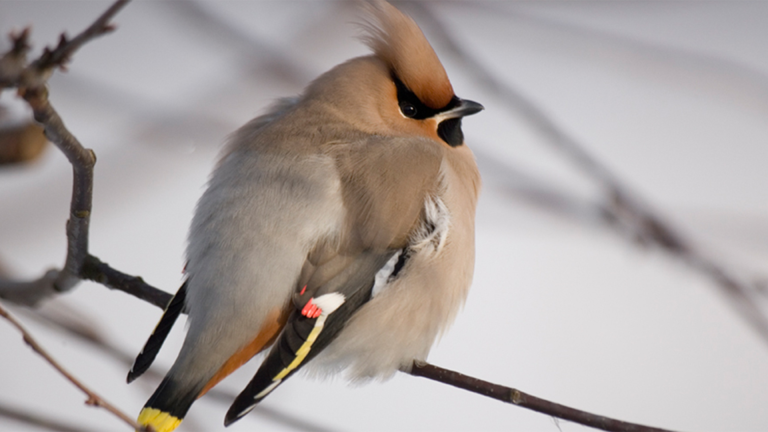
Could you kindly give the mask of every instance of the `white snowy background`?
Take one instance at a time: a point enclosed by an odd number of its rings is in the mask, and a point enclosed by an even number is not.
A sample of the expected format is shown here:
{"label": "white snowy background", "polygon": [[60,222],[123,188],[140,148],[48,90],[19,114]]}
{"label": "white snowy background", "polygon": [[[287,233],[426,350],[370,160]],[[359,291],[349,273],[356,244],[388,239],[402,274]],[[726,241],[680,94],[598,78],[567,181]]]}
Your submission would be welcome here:
{"label": "white snowy background", "polygon": [[[477,155],[485,181],[477,216],[477,254],[474,284],[464,311],[428,357],[432,363],[589,411],[629,421],[685,431],[768,431],[768,345],[730,305],[713,281],[658,248],[642,248],[599,222],[558,214],[521,198],[520,171],[586,203],[599,198],[598,188],[497,92],[489,90],[425,23],[422,27],[441,57],[458,96],[484,103],[487,110],[464,121],[465,139]],[[613,1],[533,2],[422,2],[484,70],[521,93],[706,252],[749,283],[768,277],[768,1],[661,2]],[[353,3],[324,1],[138,2],[128,5],[116,18],[117,30],[78,51],[67,73],[57,73],[50,82],[51,100],[72,132],[97,154],[90,251],[113,266],[172,293],[180,283],[186,232],[197,199],[226,135],[260,112],[276,97],[298,94],[311,79],[346,59],[368,52],[356,36],[357,9]],[[427,380],[400,374],[388,382],[349,388],[342,380],[317,381],[296,375],[229,431],[576,431],[588,429]],[[92,283],[82,283],[74,291],[44,304],[45,315],[77,321],[107,343],[107,350],[49,325],[17,306],[11,309],[58,360],[102,396],[134,416],[176,356],[184,331],[178,324],[152,369],[158,374],[125,385],[130,358],[138,352],[162,312],[152,305]],[[0,263],[15,277],[32,278],[63,262],[72,168],[53,146],[39,160],[25,166],[0,168]],[[125,432],[126,426],[102,410],[85,406],[82,394],[25,346],[16,330],[0,320],[0,431],[76,430]],[[94,1],[1,1],[0,33],[31,24],[36,51],[55,41],[61,30],[74,36],[109,5]],[[231,397],[205,396],[193,406],[180,431],[220,431]],[[258,364],[252,362],[218,386],[234,396],[249,380]],[[12,92],[4,92],[0,102],[19,117],[25,116]],[[10,418],[23,412],[51,422],[52,429]],[[766,310],[766,294],[755,293],[756,301]]]}

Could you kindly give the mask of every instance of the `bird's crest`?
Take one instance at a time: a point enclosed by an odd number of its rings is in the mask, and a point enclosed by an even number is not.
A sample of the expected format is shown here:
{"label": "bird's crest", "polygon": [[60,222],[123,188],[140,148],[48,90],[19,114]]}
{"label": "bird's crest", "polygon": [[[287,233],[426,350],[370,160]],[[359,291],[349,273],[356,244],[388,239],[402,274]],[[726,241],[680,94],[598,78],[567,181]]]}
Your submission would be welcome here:
{"label": "bird's crest", "polygon": [[453,97],[454,93],[446,72],[436,54],[417,24],[410,18],[383,0],[374,0],[367,4],[367,15],[364,19],[363,27],[366,33],[362,36],[363,41],[374,51],[375,55],[385,62],[397,77],[425,104],[431,108],[438,109],[447,105]]}

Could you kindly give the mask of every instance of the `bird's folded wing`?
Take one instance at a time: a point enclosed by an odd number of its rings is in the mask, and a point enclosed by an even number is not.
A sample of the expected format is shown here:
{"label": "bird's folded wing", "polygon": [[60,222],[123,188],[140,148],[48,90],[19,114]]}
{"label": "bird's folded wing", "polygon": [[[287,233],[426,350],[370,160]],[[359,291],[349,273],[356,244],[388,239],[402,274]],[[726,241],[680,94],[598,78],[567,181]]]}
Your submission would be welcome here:
{"label": "bird's folded wing", "polygon": [[[326,283],[316,288],[311,296],[305,292],[299,296],[308,299],[304,305],[299,304],[290,316],[286,325],[275,344],[250,383],[236,399],[227,414],[224,424],[230,424],[246,414],[284,380],[294,373],[332,342],[355,311],[367,302],[370,298],[375,276],[396,251],[387,250],[375,252],[369,251],[360,254],[347,266]],[[312,313],[308,313],[308,305],[313,305]]]}
{"label": "bird's folded wing", "polygon": [[423,217],[424,204],[428,197],[437,193],[440,182],[440,172],[444,150],[428,140],[419,138],[391,137],[387,138],[372,136],[359,142],[331,144],[326,146],[325,152],[335,160],[342,190],[342,199],[347,210],[348,235],[344,247],[351,248],[358,247],[362,250],[369,248],[385,248],[398,249],[406,245],[412,232]]}

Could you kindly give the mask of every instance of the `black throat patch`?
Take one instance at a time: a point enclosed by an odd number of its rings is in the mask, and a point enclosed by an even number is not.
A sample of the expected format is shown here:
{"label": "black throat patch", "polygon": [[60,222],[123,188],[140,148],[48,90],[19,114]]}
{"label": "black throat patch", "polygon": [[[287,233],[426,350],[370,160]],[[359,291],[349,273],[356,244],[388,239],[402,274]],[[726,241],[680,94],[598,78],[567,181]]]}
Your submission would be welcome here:
{"label": "black throat patch", "polygon": [[[392,78],[396,86],[398,103],[401,113],[407,117],[416,120],[422,120],[431,118],[441,113],[454,108],[461,102],[455,95],[448,104],[441,108],[437,109],[432,108],[426,105],[393,73]],[[455,147],[463,144],[463,134],[461,128],[461,118],[452,118],[439,123],[437,132],[439,137],[449,145]]]}

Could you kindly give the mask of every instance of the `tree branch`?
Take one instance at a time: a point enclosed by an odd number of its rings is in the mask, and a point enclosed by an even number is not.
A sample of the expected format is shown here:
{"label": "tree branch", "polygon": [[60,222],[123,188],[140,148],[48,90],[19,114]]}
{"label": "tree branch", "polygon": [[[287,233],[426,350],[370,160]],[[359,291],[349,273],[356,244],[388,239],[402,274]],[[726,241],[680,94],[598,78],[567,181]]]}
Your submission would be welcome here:
{"label": "tree branch", "polygon": [[92,24],[70,41],[63,33],[56,48],[46,48],[39,58],[27,65],[26,57],[29,47],[28,41],[29,29],[10,36],[14,46],[0,60],[0,88],[15,87],[32,109],[35,120],[43,126],[46,137],[63,152],[73,167],[73,187],[69,218],[66,225],[67,239],[67,253],[65,263],[61,270],[50,270],[37,280],[29,282],[0,280],[0,296],[15,302],[32,306],[44,298],[73,288],[81,279],[80,273],[88,253],[88,236],[92,204],[93,170],[96,160],[94,152],[84,147],[65,126],[61,118],[48,100],[47,81],[56,67],[62,68],[75,52],[87,42],[114,29],[109,21],[130,0],[118,0]]}
{"label": "tree branch", "polygon": [[94,256],[88,255],[81,272],[81,277],[101,284],[109,288],[118,290],[132,295],[162,309],[164,309],[170,301],[173,296],[148,284],[140,277],[131,276],[114,269]]}
{"label": "tree branch", "polygon": [[405,372],[414,376],[426,378],[463,389],[472,392],[507,403],[565,420],[606,431],[619,432],[671,432],[667,430],[622,421],[594,414],[576,409],[533,396],[516,389],[492,383],[423,362],[414,361],[410,372]]}
{"label": "tree branch", "polygon": [[85,149],[79,141],[68,131],[59,115],[49,102],[47,91],[43,86],[34,88],[20,88],[19,92],[32,108],[35,120],[44,126],[45,136],[64,153],[73,167],[73,188],[70,209],[70,216],[66,226],[67,238],[67,255],[64,267],[58,274],[56,279],[53,283],[54,290],[63,292],[72,288],[80,281],[79,272],[88,253],[88,239],[91,210],[92,206],[93,170],[96,160],[94,152],[89,149]]}
{"label": "tree branch", "polygon": [[22,325],[0,305],[0,315],[8,321],[19,330],[23,337],[24,342],[28,344],[33,350],[41,356],[52,366],[68,380],[82,391],[88,398],[85,404],[103,408],[117,417],[136,430],[149,432],[149,430],[142,427],[131,418],[125,414],[91,390],[66,370],[45,351]]}
{"label": "tree branch", "polygon": [[91,40],[114,30],[115,28],[109,21],[131,0],[117,0],[99,17],[87,28],[71,40],[68,40],[65,34],[61,34],[59,43],[55,49],[46,48],[43,53],[31,66],[41,70],[52,69],[56,67],[64,67],[74,53],[83,45]]}

